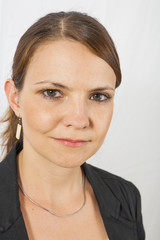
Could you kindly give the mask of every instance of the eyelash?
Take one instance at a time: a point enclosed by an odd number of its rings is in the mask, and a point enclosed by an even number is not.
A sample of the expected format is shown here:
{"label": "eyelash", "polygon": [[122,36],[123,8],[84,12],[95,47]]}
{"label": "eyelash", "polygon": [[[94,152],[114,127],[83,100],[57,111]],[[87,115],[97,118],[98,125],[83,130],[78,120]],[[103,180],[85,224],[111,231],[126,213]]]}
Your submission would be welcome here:
{"label": "eyelash", "polygon": [[[50,92],[48,91],[54,92],[58,92],[62,95],[63,95],[60,90],[54,89],[44,89],[40,91],[40,94],[45,98],[49,100],[58,100],[58,99],[62,97],[60,96],[58,96],[58,97],[46,95],[45,92]],[[96,95],[105,97],[107,99],[103,100],[92,100],[100,103],[108,102],[112,97],[110,95],[98,92],[97,92],[92,95],[90,96],[92,97]]]}

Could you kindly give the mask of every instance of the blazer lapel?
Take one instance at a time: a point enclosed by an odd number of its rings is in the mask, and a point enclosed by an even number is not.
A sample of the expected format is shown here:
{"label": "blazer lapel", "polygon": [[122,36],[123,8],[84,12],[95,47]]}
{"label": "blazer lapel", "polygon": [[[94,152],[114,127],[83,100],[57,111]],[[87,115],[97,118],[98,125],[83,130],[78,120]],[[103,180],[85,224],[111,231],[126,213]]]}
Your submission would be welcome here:
{"label": "blazer lapel", "polygon": [[102,171],[100,174],[98,171],[98,167],[96,171],[93,166],[89,164],[85,163],[81,166],[84,170],[86,176],[92,187],[99,206],[99,208],[106,230],[109,240],[137,240],[136,225],[136,223],[123,218],[120,215],[121,204],[120,202],[115,196],[112,192],[112,190],[109,185],[107,185],[102,176]]}
{"label": "blazer lapel", "polygon": [[22,142],[19,144],[15,144],[11,151],[10,152],[5,159],[0,164],[0,207],[1,205],[0,212],[0,239],[9,240],[28,240],[28,238],[23,218],[22,213],[20,209],[19,194],[19,190],[17,178],[17,169],[16,156],[20,151],[23,147]]}
{"label": "blazer lapel", "polygon": [[0,234],[0,239],[5,240],[29,240],[25,226],[24,221],[22,215],[16,220],[16,221],[6,232],[2,233],[2,238],[1,236]]}

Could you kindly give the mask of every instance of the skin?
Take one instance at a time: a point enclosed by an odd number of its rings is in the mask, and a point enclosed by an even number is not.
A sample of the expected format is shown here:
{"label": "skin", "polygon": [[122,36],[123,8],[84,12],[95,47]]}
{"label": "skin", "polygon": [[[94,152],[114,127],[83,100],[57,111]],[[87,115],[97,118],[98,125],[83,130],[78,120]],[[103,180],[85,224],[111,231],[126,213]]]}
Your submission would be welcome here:
{"label": "skin", "polygon": [[[10,105],[17,116],[22,118],[23,131],[24,137],[24,147],[17,159],[19,179],[23,188],[34,200],[50,209],[55,209],[60,214],[68,213],[72,212],[80,206],[83,201],[82,182],[82,172],[80,166],[89,158],[98,151],[104,140],[112,119],[113,109],[113,103],[116,81],[116,77],[111,67],[102,59],[92,53],[85,46],[78,42],[67,40],[59,40],[54,42],[50,42],[42,45],[36,50],[30,63],[25,78],[24,86],[21,92],[17,92],[12,79],[7,79],[5,86],[5,91]],[[54,138],[67,138],[88,140],[85,144],[79,147],[69,147],[53,139]],[[53,86],[52,82],[67,86],[67,89],[61,87]],[[92,91],[98,88],[106,88],[106,90],[98,91]],[[51,88],[51,92],[45,90]]]}

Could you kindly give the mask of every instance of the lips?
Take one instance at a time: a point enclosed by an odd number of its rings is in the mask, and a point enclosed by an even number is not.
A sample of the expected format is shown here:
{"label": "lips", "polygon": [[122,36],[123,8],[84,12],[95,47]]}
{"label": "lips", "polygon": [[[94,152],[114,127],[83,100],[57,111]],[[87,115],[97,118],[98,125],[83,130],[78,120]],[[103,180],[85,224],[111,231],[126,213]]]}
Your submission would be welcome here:
{"label": "lips", "polygon": [[67,138],[67,139],[54,138],[52,138],[55,140],[61,143],[66,146],[71,147],[79,147],[87,143],[87,142],[91,142],[87,140],[77,139],[76,140],[70,139]]}
{"label": "lips", "polygon": [[75,140],[67,138],[65,139],[57,138],[53,138],[57,140],[62,140],[71,142],[75,143],[76,142],[88,142],[86,140],[78,139]]}

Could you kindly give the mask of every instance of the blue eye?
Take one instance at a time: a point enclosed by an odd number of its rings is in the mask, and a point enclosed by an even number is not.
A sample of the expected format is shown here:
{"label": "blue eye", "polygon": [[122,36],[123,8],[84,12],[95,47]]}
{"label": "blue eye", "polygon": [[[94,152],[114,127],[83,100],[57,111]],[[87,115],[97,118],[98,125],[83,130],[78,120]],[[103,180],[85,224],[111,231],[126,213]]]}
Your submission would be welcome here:
{"label": "blue eye", "polygon": [[109,101],[110,98],[111,100],[111,96],[105,94],[99,93],[95,93],[95,94],[91,96],[91,100],[98,101],[98,102],[102,102]]}

